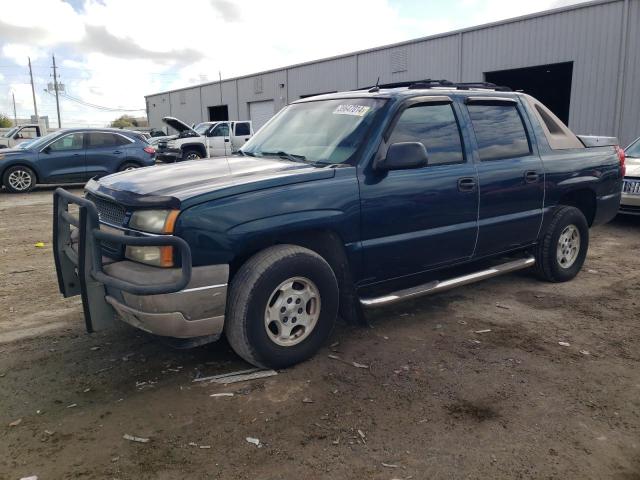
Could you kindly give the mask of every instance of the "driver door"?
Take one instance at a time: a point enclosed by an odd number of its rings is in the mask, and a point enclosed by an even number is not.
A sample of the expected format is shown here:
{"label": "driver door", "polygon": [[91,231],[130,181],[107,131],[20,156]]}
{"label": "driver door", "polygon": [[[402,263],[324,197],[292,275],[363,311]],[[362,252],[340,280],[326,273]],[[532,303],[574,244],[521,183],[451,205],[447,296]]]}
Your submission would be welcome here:
{"label": "driver door", "polygon": [[55,140],[39,152],[38,157],[39,166],[46,182],[53,183],[57,182],[71,183],[82,182],[86,181],[86,174],[84,136],[84,132],[74,132],[62,136]]}
{"label": "driver door", "polygon": [[437,101],[426,98],[411,100],[397,116],[393,129],[386,138],[383,148],[395,143],[406,142],[420,142],[426,147],[428,159],[425,167],[400,170],[380,171],[372,169],[362,171],[359,178],[360,186],[362,221],[362,242],[365,277],[367,282],[377,282],[421,272],[467,259],[472,256],[478,232],[478,205],[479,199],[476,168],[464,146],[463,137],[458,124],[456,106],[446,96]]}
{"label": "driver door", "polygon": [[208,157],[217,157],[226,156],[231,154],[231,150],[230,131],[228,123],[219,123],[211,128],[207,133],[207,139]]}

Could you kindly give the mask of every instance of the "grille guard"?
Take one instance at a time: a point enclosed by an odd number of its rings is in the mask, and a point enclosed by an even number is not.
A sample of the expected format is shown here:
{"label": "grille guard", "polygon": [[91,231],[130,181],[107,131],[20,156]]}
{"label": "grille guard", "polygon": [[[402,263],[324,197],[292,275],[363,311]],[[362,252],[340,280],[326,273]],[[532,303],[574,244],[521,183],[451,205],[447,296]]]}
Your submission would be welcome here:
{"label": "grille guard", "polygon": [[[97,208],[93,202],[85,198],[74,195],[60,187],[54,191],[53,220],[53,251],[59,288],[64,297],[81,296],[87,331],[91,332],[112,324],[115,313],[112,306],[105,301],[106,287],[110,287],[136,295],[150,295],[172,293],[182,290],[191,281],[192,267],[191,249],[183,239],[170,235],[136,236],[118,235],[101,231]],[[133,246],[172,246],[180,250],[181,262],[181,275],[176,281],[162,284],[148,285],[135,284],[107,274],[102,267],[102,256],[100,241],[104,241]],[[72,248],[71,229],[72,225],[78,230],[78,253]],[[76,204],[79,208],[79,218],[74,217],[68,210],[69,204]]]}

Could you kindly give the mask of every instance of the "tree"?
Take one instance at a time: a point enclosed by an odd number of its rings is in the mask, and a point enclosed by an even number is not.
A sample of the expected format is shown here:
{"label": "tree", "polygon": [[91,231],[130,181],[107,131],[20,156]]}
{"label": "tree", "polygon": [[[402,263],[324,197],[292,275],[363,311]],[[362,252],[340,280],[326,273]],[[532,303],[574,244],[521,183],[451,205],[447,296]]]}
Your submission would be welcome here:
{"label": "tree", "polygon": [[138,121],[134,117],[127,115],[123,115],[112,122],[110,127],[123,129],[124,128],[138,127]]}
{"label": "tree", "polygon": [[13,126],[13,122],[11,120],[6,114],[0,113],[0,128],[8,128]]}

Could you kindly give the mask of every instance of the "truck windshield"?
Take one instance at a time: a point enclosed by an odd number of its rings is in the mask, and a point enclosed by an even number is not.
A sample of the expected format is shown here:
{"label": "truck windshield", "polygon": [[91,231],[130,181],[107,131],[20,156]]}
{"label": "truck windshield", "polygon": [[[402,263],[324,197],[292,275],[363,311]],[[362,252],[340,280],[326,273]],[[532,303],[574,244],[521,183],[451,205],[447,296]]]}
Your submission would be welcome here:
{"label": "truck windshield", "polygon": [[18,127],[14,127],[3,135],[4,138],[9,138],[13,136],[18,129]]}
{"label": "truck windshield", "polygon": [[637,140],[630,145],[629,145],[625,151],[627,157],[640,158],[640,138],[637,139]]}
{"label": "truck windshield", "polygon": [[205,123],[200,123],[194,127],[194,130],[200,135],[204,135],[205,133],[212,124],[213,123],[207,122],[203,122]]}
{"label": "truck windshield", "polygon": [[342,99],[314,101],[289,105],[281,111],[252,137],[240,151],[251,156],[278,156],[290,159],[295,158],[299,161],[332,164],[348,163],[353,158],[370,127],[377,111],[384,105],[385,100],[369,98],[346,98]]}

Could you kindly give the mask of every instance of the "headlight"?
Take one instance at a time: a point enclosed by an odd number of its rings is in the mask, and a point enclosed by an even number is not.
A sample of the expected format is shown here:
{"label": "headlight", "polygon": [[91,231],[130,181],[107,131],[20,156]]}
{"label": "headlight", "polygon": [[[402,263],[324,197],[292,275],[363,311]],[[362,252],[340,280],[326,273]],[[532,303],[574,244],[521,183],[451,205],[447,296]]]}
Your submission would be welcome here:
{"label": "headlight", "polygon": [[173,267],[173,247],[169,246],[135,246],[127,245],[125,251],[125,257],[133,261],[134,261],[160,267]]}
{"label": "headlight", "polygon": [[138,230],[145,232],[161,234],[168,234],[173,233],[175,222],[179,213],[179,210],[138,210],[133,213],[129,222],[129,227]]}
{"label": "headlight", "polygon": [[170,141],[166,143],[167,147],[168,148],[176,148],[177,144],[175,141]]}
{"label": "headlight", "polygon": [[[154,210],[138,210],[133,213],[129,222],[129,227],[144,232],[160,234],[169,234],[173,233],[176,220],[179,214],[179,210]],[[125,257],[131,260],[156,266],[165,267],[169,267],[173,266],[173,247],[169,246],[134,246],[128,245],[125,250]]]}

